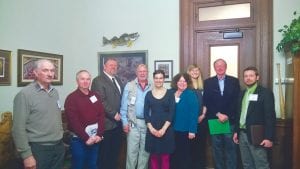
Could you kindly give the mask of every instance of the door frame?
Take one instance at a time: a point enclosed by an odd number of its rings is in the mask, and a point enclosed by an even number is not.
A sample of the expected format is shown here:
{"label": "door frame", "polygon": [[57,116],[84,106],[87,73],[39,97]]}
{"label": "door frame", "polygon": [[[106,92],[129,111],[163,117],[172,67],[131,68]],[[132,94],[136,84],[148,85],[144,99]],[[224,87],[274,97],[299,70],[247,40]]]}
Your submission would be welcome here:
{"label": "door frame", "polygon": [[[262,85],[272,89],[273,75],[273,57],[272,59],[273,51],[273,12],[273,0],[235,0],[234,2],[244,3],[245,2],[251,2],[251,18],[249,23],[242,23],[233,27],[243,27],[256,26],[256,42],[255,40],[256,48],[256,62],[255,66],[260,70],[260,75],[261,79],[260,82]],[[208,3],[219,5],[222,4],[224,5],[233,3],[233,0],[180,0],[180,71],[184,71],[187,65],[195,63],[197,57],[195,48],[196,46],[195,37],[194,37],[197,31],[202,31],[201,27],[197,21],[197,6],[198,8],[200,3],[205,5]],[[219,29],[225,26],[224,25],[220,25]],[[209,28],[213,30],[213,27]],[[199,65],[201,66],[201,62]]]}

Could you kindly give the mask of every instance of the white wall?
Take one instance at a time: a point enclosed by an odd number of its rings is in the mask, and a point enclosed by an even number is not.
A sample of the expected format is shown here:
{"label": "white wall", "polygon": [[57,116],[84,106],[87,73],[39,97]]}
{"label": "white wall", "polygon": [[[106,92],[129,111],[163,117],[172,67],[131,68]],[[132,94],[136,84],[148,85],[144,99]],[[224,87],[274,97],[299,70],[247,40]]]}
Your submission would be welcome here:
{"label": "white wall", "polygon": [[[154,60],[174,60],[174,75],[179,71],[179,0],[154,0],[150,1],[142,0],[82,0],[78,1],[70,0],[54,0],[50,1],[32,0],[21,1],[15,0],[0,0],[0,49],[8,50],[12,51],[12,86],[0,86],[0,112],[8,111],[12,111],[13,96],[22,88],[17,88],[17,49],[33,50],[37,51],[60,54],[64,55],[64,82],[62,86],[56,86],[60,93],[62,105],[67,94],[76,88],[74,78],[75,72],[81,69],[88,69],[95,77],[98,73],[98,62],[97,53],[107,51],[117,51],[148,50],[148,58],[149,72],[153,72]],[[276,62],[284,65],[284,57],[275,50],[276,45],[280,41],[281,37],[277,30],[291,21],[292,16],[292,12],[296,10],[300,12],[300,0],[274,0],[273,13],[274,11],[274,39],[273,43],[274,47],[274,53],[273,64],[274,66],[273,79],[277,78]],[[118,36],[124,33],[130,33],[139,31],[140,37],[131,48],[125,47],[118,47],[113,49],[111,46],[102,46],[102,36],[109,37]],[[275,82],[273,87],[277,104],[278,102],[278,88]],[[277,114],[279,114],[279,104],[276,105]],[[284,67],[282,67],[282,77],[284,77]]]}
{"label": "white wall", "polygon": [[[76,88],[75,81],[75,73],[80,69],[88,69],[94,78],[98,73],[98,62],[97,53],[107,51],[121,51],[148,50],[148,59],[149,73],[153,72],[154,66],[154,60],[174,60],[174,73],[178,73],[179,65],[179,0],[154,0],[150,1],[136,0],[82,0],[78,1],[70,0],[53,0],[49,1],[31,0],[22,1],[14,0],[0,0],[0,49],[8,50],[12,51],[12,86],[0,86],[0,112],[8,111],[12,111],[13,107],[13,99],[16,94],[21,88],[17,87],[17,49],[22,49],[38,51],[50,53],[62,54],[64,59],[63,76],[63,86],[55,86],[59,91],[61,98],[61,103],[63,104],[66,96]],[[102,36],[110,38],[114,36],[119,36],[124,33],[132,33],[139,32],[140,36],[131,48],[125,47],[112,48],[111,46],[102,46]]]}

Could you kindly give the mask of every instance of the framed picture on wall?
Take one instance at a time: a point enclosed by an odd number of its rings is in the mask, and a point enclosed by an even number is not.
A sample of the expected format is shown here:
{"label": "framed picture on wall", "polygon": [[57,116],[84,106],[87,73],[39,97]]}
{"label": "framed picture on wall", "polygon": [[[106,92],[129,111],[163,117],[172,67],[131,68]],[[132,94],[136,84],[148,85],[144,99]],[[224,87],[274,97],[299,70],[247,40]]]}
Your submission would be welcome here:
{"label": "framed picture on wall", "polygon": [[147,64],[147,59],[148,51],[142,51],[133,51],[113,52],[100,52],[98,53],[99,61],[99,73],[100,75],[103,71],[103,66],[106,61],[111,58],[113,58],[117,60],[118,64],[118,68],[117,75],[121,80],[123,84],[125,84],[129,81],[133,80],[136,76],[136,69],[139,64]]}
{"label": "framed picture on wall", "polygon": [[158,60],[154,61],[154,70],[163,70],[165,73],[165,82],[171,82],[173,75],[173,61],[171,60]]}
{"label": "framed picture on wall", "polygon": [[62,85],[63,83],[63,57],[62,55],[47,53],[34,51],[19,49],[18,52],[18,77],[17,82],[18,80],[18,86],[24,86],[32,82],[35,78],[33,70],[34,68],[34,62],[40,59],[45,59],[49,60],[54,64],[55,68],[55,73],[54,78],[52,84],[55,85]]}
{"label": "framed picture on wall", "polygon": [[0,86],[7,86],[11,85],[11,51],[4,50],[0,50]]}

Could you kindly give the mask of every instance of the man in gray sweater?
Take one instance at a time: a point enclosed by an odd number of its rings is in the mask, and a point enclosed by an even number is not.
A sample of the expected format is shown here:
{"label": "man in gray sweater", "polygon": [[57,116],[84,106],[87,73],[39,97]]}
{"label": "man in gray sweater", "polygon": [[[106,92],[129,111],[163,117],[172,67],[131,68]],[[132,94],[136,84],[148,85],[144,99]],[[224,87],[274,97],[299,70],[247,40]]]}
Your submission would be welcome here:
{"label": "man in gray sweater", "polygon": [[51,61],[42,59],[35,62],[34,69],[35,81],[22,89],[14,98],[13,117],[13,123],[12,134],[17,150],[20,154],[23,160],[24,166],[25,169],[61,169],[63,165],[64,153],[64,146],[62,140],[63,132],[61,116],[61,106],[59,102],[59,96],[57,90],[52,87],[51,85],[55,72],[55,67]]}

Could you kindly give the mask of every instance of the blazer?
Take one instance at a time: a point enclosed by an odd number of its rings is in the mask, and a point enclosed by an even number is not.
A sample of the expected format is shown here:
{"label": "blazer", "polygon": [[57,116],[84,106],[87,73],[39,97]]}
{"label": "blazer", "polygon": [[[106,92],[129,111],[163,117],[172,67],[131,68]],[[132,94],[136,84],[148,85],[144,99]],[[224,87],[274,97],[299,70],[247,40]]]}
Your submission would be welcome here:
{"label": "blazer", "polygon": [[221,91],[220,90],[217,76],[212,77],[205,80],[204,83],[203,103],[207,108],[207,118],[210,119],[217,119],[216,114],[219,112],[228,116],[231,125],[235,123],[235,118],[237,111],[237,103],[240,90],[239,80],[237,78],[227,75],[225,75],[224,84],[224,88],[223,95],[221,95]]}
{"label": "blazer", "polygon": [[[274,97],[273,92],[259,85],[258,85],[256,89],[253,94],[257,95],[258,96],[256,101],[250,101],[248,107],[246,119],[246,130],[248,138],[249,139],[251,138],[250,127],[252,125],[264,125],[265,131],[264,135],[266,140],[267,139],[272,141],[274,140],[275,130],[276,117],[275,112]],[[240,94],[239,98],[238,111],[238,115],[236,119],[236,122],[235,131],[238,132],[240,131],[239,126],[239,122],[241,113],[242,105],[242,101],[244,94],[246,90],[243,90]]]}
{"label": "blazer", "polygon": [[120,86],[121,90],[121,94],[118,89],[113,83],[111,79],[103,72],[102,73],[102,74],[93,79],[92,83],[91,90],[94,91],[99,94],[103,104],[105,112],[105,130],[111,130],[117,127],[118,123],[114,118],[115,114],[120,112],[121,98],[124,86],[119,78],[115,76],[115,78]]}

